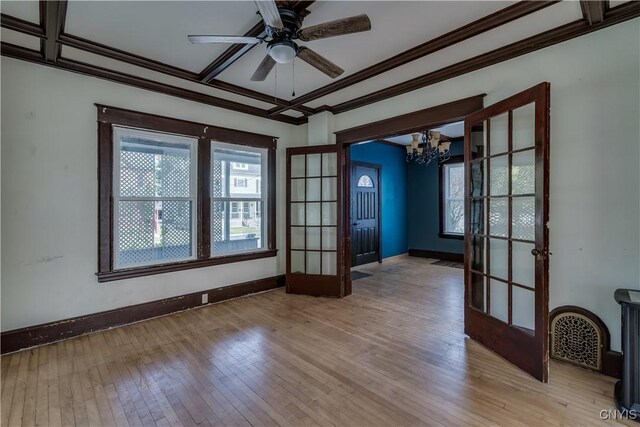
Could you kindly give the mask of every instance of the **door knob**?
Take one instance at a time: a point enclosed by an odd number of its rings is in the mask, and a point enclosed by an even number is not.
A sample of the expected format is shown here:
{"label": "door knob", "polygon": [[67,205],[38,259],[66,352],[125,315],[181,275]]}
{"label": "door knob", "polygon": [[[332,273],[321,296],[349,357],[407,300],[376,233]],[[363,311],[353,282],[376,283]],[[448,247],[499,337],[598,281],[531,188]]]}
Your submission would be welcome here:
{"label": "door knob", "polygon": [[359,224],[357,222],[353,222],[352,225],[352,226],[356,226]]}
{"label": "door knob", "polygon": [[542,261],[546,259],[547,259],[547,255],[549,254],[548,250],[544,249],[541,250],[537,248],[535,248],[531,250],[531,254],[536,257],[536,261]]}

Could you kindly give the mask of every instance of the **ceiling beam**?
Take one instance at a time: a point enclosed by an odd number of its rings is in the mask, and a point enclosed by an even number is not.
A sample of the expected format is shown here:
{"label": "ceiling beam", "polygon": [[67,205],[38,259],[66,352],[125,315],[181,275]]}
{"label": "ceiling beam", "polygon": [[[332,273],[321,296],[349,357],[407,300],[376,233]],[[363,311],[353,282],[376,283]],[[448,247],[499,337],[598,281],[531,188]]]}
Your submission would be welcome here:
{"label": "ceiling beam", "polygon": [[[94,54],[103,56],[120,61],[165,74],[203,84],[200,80],[198,74],[187,70],[137,55],[114,48],[79,37],[69,34],[64,33],[59,36],[59,41],[62,45],[85,51]],[[267,103],[279,105],[287,105],[289,101],[271,96],[239,86],[228,83],[218,80],[214,80],[205,85]],[[308,115],[313,113],[312,109],[303,106],[294,108]]]}
{"label": "ceiling beam", "polygon": [[45,34],[44,27],[9,15],[4,14],[0,14],[0,25],[5,28],[40,38],[44,38]]}
{"label": "ceiling beam", "polygon": [[[189,71],[111,47],[63,32],[58,37],[58,44],[120,61],[165,74],[203,84],[199,79],[199,74]],[[0,14],[0,25],[5,28],[44,39],[44,44],[48,43],[45,28],[48,2],[41,2],[43,23],[39,25],[4,14]],[[278,105],[289,105],[289,101],[218,80],[214,80],[205,85],[267,103]],[[298,106],[290,108],[300,112],[306,116],[314,114],[316,110],[303,106]]]}
{"label": "ceiling beam", "polygon": [[61,47],[58,41],[59,35],[63,33],[66,19],[67,4],[67,0],[40,0],[40,7],[41,13],[44,12],[44,21],[41,15],[41,20],[44,24],[44,28],[46,39],[41,40],[41,50],[45,60],[51,62],[56,62],[60,55]]}
{"label": "ceiling beam", "polygon": [[630,1],[607,11],[602,22],[590,25],[583,18],[508,45],[418,77],[354,99],[336,105],[332,107],[334,113],[338,114],[418,89],[474,71],[547,47],[614,25],[640,16],[640,2]]}
{"label": "ceiling beam", "polygon": [[[534,1],[521,1],[440,36],[407,50],[388,59],[301,96],[292,101],[291,106],[298,106],[358,83],[390,70],[468,39],[557,3],[559,1]],[[269,111],[273,114],[282,113],[284,107],[276,107]]]}
{"label": "ceiling beam", "polygon": [[8,43],[2,41],[0,51],[3,56],[19,59],[98,78],[126,85],[188,100],[264,118],[271,119],[291,124],[301,124],[301,119],[283,115],[276,117],[270,116],[266,110],[195,91],[182,88],[108,69],[64,58],[58,58],[55,62],[45,60],[40,52]]}
{"label": "ceiling beam", "polygon": [[[257,44],[234,44],[228,48],[202,71],[199,76],[200,80],[207,83],[211,81],[241,57],[252,49]],[[262,37],[266,36],[264,25],[265,24],[261,21],[244,34],[245,37]]]}
{"label": "ceiling beam", "polygon": [[608,8],[608,0],[603,1],[599,0],[580,0],[580,4],[583,16],[588,22],[591,25],[599,23],[603,21],[605,12]]}
{"label": "ceiling beam", "polygon": [[[208,83],[248,52],[257,44],[234,44],[227,49],[200,73],[200,80]],[[283,5],[283,7],[289,7],[299,14],[306,16],[306,9],[315,1],[293,1]],[[266,33],[263,20],[252,27],[248,32],[243,35],[246,37],[266,37]]]}

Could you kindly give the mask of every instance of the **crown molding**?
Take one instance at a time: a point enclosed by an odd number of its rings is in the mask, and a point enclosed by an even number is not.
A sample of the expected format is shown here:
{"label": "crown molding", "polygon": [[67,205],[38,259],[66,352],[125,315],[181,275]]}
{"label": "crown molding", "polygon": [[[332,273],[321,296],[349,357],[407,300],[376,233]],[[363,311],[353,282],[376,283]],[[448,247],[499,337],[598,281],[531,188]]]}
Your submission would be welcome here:
{"label": "crown molding", "polygon": [[284,115],[276,117],[269,115],[268,111],[255,107],[198,92],[127,74],[64,58],[59,58],[56,62],[46,61],[40,52],[4,42],[1,43],[1,55],[60,69],[103,79],[163,94],[173,96],[208,105],[227,109],[264,118],[271,119],[290,124],[300,124],[300,119]]}

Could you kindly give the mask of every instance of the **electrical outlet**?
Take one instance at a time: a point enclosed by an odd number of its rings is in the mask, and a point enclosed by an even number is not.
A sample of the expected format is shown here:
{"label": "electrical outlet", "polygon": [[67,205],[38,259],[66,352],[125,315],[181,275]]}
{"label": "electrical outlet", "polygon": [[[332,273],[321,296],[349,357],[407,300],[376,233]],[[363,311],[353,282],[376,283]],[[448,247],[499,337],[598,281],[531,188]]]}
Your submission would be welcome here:
{"label": "electrical outlet", "polygon": [[207,293],[203,293],[202,296],[202,304],[207,304],[208,302],[208,295]]}

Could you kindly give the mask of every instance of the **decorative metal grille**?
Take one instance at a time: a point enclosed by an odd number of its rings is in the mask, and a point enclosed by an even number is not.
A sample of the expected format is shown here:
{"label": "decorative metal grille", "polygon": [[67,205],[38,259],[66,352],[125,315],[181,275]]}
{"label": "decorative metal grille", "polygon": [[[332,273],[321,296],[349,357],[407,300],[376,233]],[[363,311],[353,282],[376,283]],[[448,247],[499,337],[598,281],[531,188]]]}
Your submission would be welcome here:
{"label": "decorative metal grille", "polygon": [[578,313],[570,312],[565,312],[557,315],[551,322],[551,356],[563,360],[592,369],[600,370],[602,362],[601,357],[602,338],[600,329],[592,320],[585,316]]}

